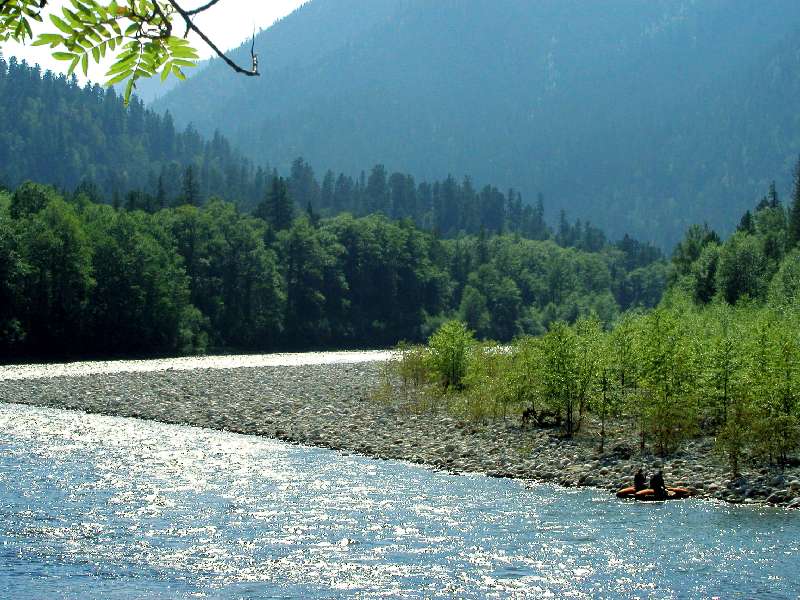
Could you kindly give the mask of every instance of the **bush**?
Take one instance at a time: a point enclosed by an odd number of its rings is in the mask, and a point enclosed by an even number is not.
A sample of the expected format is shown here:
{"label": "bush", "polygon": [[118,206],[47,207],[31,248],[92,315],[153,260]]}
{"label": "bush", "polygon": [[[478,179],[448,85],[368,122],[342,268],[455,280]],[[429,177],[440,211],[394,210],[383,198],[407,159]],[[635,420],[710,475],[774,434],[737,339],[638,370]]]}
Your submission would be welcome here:
{"label": "bush", "polygon": [[428,358],[430,369],[437,378],[444,390],[463,390],[463,381],[467,371],[470,354],[475,344],[473,332],[469,330],[463,322],[457,321],[449,321],[443,325],[429,338],[429,351]]}
{"label": "bush", "polygon": [[495,418],[502,412],[504,416],[507,410],[508,367],[510,362],[510,357],[499,347],[493,343],[482,343],[473,347],[463,382],[466,392],[461,402],[456,404],[459,413],[463,414],[468,420],[476,422],[486,421]]}
{"label": "bush", "polygon": [[421,346],[412,346],[402,343],[397,346],[396,370],[404,388],[416,390],[428,383],[430,378],[428,370],[427,357],[428,353],[426,348]]}

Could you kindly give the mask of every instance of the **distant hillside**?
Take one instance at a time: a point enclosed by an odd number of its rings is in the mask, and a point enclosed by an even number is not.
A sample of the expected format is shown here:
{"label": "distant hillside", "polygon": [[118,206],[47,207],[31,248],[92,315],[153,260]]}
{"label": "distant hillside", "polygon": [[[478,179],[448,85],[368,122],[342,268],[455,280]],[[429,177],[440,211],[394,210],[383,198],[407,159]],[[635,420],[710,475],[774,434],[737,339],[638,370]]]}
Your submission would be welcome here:
{"label": "distant hillside", "polygon": [[[544,203],[540,200],[535,207],[525,206],[516,190],[501,191],[490,185],[477,186],[468,178],[458,181],[449,176],[442,181],[418,182],[410,175],[390,172],[378,164],[358,178],[327,171],[320,179],[301,157],[293,161],[285,179],[265,165],[256,167],[240,155],[218,132],[206,139],[190,126],[178,133],[169,112],[162,116],[144,107],[135,97],[127,108],[115,92],[95,85],[80,86],[76,79],[43,71],[11,57],[8,62],[0,57],[0,188],[13,188],[30,179],[56,186],[71,195],[76,188],[95,201],[101,198],[126,208],[155,212],[162,208],[182,204],[202,205],[216,195],[229,201],[245,212],[257,212],[264,202],[285,191],[287,205],[307,210],[313,219],[347,212],[358,216],[380,213],[396,220],[409,219],[421,228],[445,238],[465,234],[513,233],[536,241],[552,238],[563,246],[598,252],[608,241],[603,232],[586,222],[570,222],[562,215],[557,232],[546,226]],[[646,255],[654,249],[644,247]]]}
{"label": "distant hillside", "polygon": [[0,185],[13,187],[27,179],[45,182],[71,191],[81,183],[92,194],[143,208],[188,200],[199,203],[216,194],[237,202],[257,202],[264,196],[266,175],[236,152],[222,136],[217,135],[208,140],[191,127],[178,132],[170,115],[155,114],[135,98],[127,109],[116,92],[94,85],[79,86],[75,78],[68,78],[30,66],[11,57],[6,61],[0,57]]}
{"label": "distant hillside", "polygon": [[[251,159],[285,168],[300,154],[315,166],[355,174],[365,165],[380,162],[425,180],[470,174],[478,180],[521,189],[528,202],[542,191],[549,206],[597,223],[614,235],[630,232],[664,244],[673,244],[689,223],[704,220],[725,232],[778,172],[780,188],[787,189],[790,169],[800,149],[800,118],[792,100],[800,82],[800,2],[790,0],[670,0],[503,0],[314,0],[256,38],[265,75],[255,81],[233,75],[218,60],[157,102],[156,109],[170,109],[181,126],[190,122],[205,134],[219,129]],[[249,47],[237,51],[244,61]]]}

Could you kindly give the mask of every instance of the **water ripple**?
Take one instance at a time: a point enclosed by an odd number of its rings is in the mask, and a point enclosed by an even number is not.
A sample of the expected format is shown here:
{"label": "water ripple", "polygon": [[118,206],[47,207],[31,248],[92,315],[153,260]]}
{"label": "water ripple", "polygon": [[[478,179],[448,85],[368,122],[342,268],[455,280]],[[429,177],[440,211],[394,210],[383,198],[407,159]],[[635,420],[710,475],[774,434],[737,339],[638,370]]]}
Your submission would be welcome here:
{"label": "water ripple", "polygon": [[539,486],[528,489],[513,481],[450,476],[399,463],[381,462],[227,433],[37,408],[0,405],[0,597],[23,598],[332,598],[430,598],[749,597],[792,598],[800,595],[800,514],[768,509],[745,509],[693,501],[656,505],[626,504],[601,493]]}

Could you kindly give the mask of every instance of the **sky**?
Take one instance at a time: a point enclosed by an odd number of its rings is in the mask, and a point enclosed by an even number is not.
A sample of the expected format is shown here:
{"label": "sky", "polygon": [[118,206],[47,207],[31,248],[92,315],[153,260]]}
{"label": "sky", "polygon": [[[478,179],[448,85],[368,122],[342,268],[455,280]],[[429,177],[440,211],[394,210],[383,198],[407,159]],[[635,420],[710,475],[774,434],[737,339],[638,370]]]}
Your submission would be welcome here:
{"label": "sky", "polygon": [[[228,49],[238,47],[244,39],[251,37],[254,29],[267,28],[277,20],[289,14],[307,0],[221,0],[218,4],[197,18],[196,23],[219,48]],[[58,61],[52,58],[49,47],[20,46],[12,43],[7,43],[0,48],[5,56],[15,56],[26,59],[30,63],[38,63],[44,68],[58,72],[65,71],[69,63]],[[94,81],[103,81],[106,69],[102,66],[92,65],[89,71],[89,78]],[[208,58],[213,53],[198,39],[192,38],[196,49],[203,58]],[[181,6],[187,10],[204,4],[206,0],[184,0]],[[55,0],[50,3],[52,10],[60,13],[60,7],[68,3],[64,0]],[[44,26],[40,25],[38,29],[34,28],[34,35],[46,29],[54,29],[48,20]]]}

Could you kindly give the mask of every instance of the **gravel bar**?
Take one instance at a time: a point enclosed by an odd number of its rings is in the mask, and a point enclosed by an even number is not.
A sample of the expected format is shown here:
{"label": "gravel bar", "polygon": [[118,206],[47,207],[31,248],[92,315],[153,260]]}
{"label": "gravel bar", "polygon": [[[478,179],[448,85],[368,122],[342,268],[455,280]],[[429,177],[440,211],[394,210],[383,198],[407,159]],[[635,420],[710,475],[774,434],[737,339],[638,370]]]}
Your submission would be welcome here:
{"label": "gravel bar", "polygon": [[567,487],[584,486],[615,490],[629,485],[634,471],[640,466],[650,471],[662,467],[668,485],[687,486],[698,496],[733,503],[783,506],[800,509],[800,469],[755,469],[732,481],[714,452],[712,440],[689,441],[680,452],[665,460],[640,456],[621,440],[610,440],[605,453],[599,454],[593,442],[563,439],[551,430],[522,428],[514,421],[480,424],[466,423],[445,412],[416,414],[372,399],[371,392],[379,381],[387,353],[366,352],[167,360],[0,368],[0,401],[203,427],[362,454],[376,458],[403,460],[454,473],[483,473],[490,476],[553,482]]}

